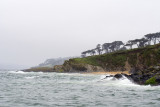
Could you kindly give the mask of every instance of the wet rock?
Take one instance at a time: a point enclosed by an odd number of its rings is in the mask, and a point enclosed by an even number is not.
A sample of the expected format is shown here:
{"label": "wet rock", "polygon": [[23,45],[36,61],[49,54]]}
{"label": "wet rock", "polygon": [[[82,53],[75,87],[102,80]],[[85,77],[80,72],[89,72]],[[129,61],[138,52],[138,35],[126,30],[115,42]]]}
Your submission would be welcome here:
{"label": "wet rock", "polygon": [[145,85],[147,81],[154,77],[156,82],[153,84],[152,83],[152,82],[149,84],[153,86],[158,85],[160,84],[160,66],[159,65],[157,66],[152,66],[148,68],[144,69],[141,71],[134,71],[135,69],[131,72],[133,72],[130,76],[124,75],[135,83],[142,85]]}
{"label": "wet rock", "polygon": [[105,78],[111,77],[115,77],[112,75],[108,75],[110,76],[106,76]]}
{"label": "wet rock", "polygon": [[113,76],[117,79],[120,79],[124,76],[121,74],[117,74]]}
{"label": "wet rock", "polygon": [[123,74],[124,73],[113,75],[115,76],[106,76],[106,78],[111,77],[115,77],[112,79],[120,79],[124,77],[128,78],[128,79],[137,84],[142,85],[148,85],[155,86],[160,85],[160,66],[154,66],[147,68],[140,71],[140,70],[133,69],[134,74],[133,72],[131,75]]}

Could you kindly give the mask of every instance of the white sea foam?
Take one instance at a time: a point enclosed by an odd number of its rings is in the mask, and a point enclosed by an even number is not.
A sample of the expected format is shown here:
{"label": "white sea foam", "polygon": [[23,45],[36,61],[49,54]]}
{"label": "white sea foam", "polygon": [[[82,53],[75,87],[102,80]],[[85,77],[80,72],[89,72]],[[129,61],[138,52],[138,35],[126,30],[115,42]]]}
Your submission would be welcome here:
{"label": "white sea foam", "polygon": [[43,72],[38,72],[39,74],[43,74]]}
{"label": "white sea foam", "polygon": [[27,73],[31,74],[34,73],[43,74],[43,72],[30,72],[18,71],[9,71],[9,73],[13,73],[20,74],[29,74]]}
{"label": "white sea foam", "polygon": [[107,78],[105,77],[109,75],[101,75],[100,78],[100,79],[104,79]]}
{"label": "white sea foam", "polygon": [[38,76],[29,76],[24,78],[28,79],[32,79],[40,77]]}
{"label": "white sea foam", "polygon": [[113,86],[121,88],[130,88],[136,90],[141,90],[139,91],[143,90],[147,90],[145,91],[150,90],[148,91],[153,90],[160,90],[160,86],[156,86],[144,85],[139,85],[134,83],[130,80],[124,76],[122,77],[124,78],[118,79],[117,79],[113,77],[108,77],[103,79],[104,76],[101,76],[100,80],[101,78],[101,80],[97,82],[101,82],[97,85],[102,85]]}
{"label": "white sea foam", "polygon": [[[134,83],[130,80],[124,76],[120,79],[117,79],[113,77],[109,77],[105,78],[106,76],[104,76],[104,75],[100,77],[100,81],[97,82],[102,82],[102,85],[106,85],[115,86],[136,86],[138,85]],[[107,76],[109,76],[108,74]]]}
{"label": "white sea foam", "polygon": [[22,74],[26,74],[26,72],[20,71],[9,71],[9,73],[13,73]]}

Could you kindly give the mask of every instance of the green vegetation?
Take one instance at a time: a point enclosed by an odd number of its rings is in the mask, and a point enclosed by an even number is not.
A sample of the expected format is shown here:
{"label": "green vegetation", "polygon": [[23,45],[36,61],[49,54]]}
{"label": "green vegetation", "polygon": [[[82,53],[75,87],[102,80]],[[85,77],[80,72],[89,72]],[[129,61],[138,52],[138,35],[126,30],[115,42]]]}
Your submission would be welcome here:
{"label": "green vegetation", "polygon": [[149,67],[153,65],[158,64],[160,61],[160,44],[155,44],[157,45],[153,45],[141,48],[127,50],[123,50],[106,54],[100,55],[96,55],[83,58],[78,58],[70,59],[70,60],[65,62],[64,67],[67,63],[68,64],[74,68],[84,70],[87,68],[83,67],[87,64],[95,66],[99,66],[106,70],[110,71],[119,70],[125,70],[125,65],[128,60],[128,64],[132,67],[136,67],[141,68]]}
{"label": "green vegetation", "polygon": [[77,58],[69,60],[72,61],[74,63],[84,64],[88,64],[96,66],[100,66],[98,62],[97,61],[97,56],[89,56],[91,57],[81,58]]}
{"label": "green vegetation", "polygon": [[84,58],[78,58],[70,59],[69,62],[72,66],[75,66],[75,64],[79,64],[76,66],[80,66],[78,67],[83,68],[82,66],[86,64],[92,65],[95,66],[99,66],[103,68],[109,68],[113,69],[119,67],[119,68],[123,68],[125,65],[126,60],[127,62],[127,58],[125,54],[123,55],[118,55],[114,53],[108,53],[110,54],[99,55],[91,56]]}
{"label": "green vegetation", "polygon": [[153,77],[151,78],[147,80],[146,79],[145,85],[156,85],[157,84],[156,79],[157,78]]}
{"label": "green vegetation", "polygon": [[136,66],[137,62],[137,54],[135,53],[131,54],[129,54],[128,57],[128,61],[131,66]]}
{"label": "green vegetation", "polygon": [[111,64],[110,63],[115,66],[120,65],[120,66],[124,66],[125,65],[126,57],[125,55],[120,55],[110,54],[106,54],[104,55],[100,55],[92,56],[84,58],[76,58],[71,60],[75,63],[80,63],[89,64],[95,66],[102,66],[102,67],[107,64]]}

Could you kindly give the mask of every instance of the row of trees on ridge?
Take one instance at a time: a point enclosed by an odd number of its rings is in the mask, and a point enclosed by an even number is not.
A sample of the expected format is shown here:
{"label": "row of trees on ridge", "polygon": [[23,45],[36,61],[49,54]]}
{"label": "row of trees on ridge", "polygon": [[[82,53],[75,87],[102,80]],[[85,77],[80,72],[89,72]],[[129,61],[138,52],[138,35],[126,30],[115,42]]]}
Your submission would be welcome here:
{"label": "row of trees on ridge", "polygon": [[156,33],[152,33],[145,35],[144,36],[144,37],[140,39],[130,40],[126,43],[124,43],[121,41],[115,41],[111,43],[105,43],[101,45],[102,44],[98,44],[96,47],[96,48],[82,52],[81,55],[82,57],[86,57],[88,55],[96,55],[98,53],[99,55],[105,53],[116,52],[114,51],[122,50],[133,49],[133,46],[137,45],[135,46],[138,48],[145,47],[149,45],[152,45],[152,42],[155,46],[155,44],[160,43],[160,32]]}

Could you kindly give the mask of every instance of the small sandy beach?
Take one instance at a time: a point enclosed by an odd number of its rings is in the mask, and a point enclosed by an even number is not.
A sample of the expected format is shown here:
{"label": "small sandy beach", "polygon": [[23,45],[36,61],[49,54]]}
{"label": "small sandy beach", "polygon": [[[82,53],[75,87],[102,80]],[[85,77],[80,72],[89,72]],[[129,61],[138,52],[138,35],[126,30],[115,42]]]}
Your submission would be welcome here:
{"label": "small sandy beach", "polygon": [[103,75],[108,74],[112,75],[119,74],[123,73],[128,75],[131,74],[127,71],[122,71],[124,72],[120,71],[116,71],[112,72],[113,71],[109,72],[86,72],[82,74],[92,74]]}

